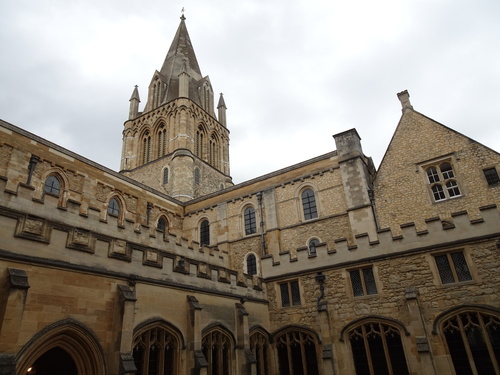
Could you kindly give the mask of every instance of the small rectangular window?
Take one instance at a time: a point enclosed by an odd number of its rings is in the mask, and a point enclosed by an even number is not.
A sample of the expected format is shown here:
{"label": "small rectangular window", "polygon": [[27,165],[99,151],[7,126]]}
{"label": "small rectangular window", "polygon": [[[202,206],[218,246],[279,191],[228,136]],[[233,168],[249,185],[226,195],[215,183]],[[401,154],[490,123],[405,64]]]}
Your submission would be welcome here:
{"label": "small rectangular window", "polygon": [[483,170],[485,177],[487,181],[488,185],[496,185],[500,184],[500,178],[496,169],[497,168],[491,168]]}
{"label": "small rectangular window", "polygon": [[300,292],[299,285],[298,281],[293,281],[280,284],[280,288],[281,296],[282,307],[299,306],[301,305]]}
{"label": "small rectangular window", "polygon": [[377,294],[377,289],[374,275],[372,267],[368,267],[370,268],[365,268],[353,270],[350,271],[350,275],[353,294],[355,297],[359,296],[372,295]]}
{"label": "small rectangular window", "polygon": [[472,277],[470,272],[463,252],[454,252],[452,253],[437,255],[436,254],[435,259],[438,270],[442,284],[448,284],[472,280]]}

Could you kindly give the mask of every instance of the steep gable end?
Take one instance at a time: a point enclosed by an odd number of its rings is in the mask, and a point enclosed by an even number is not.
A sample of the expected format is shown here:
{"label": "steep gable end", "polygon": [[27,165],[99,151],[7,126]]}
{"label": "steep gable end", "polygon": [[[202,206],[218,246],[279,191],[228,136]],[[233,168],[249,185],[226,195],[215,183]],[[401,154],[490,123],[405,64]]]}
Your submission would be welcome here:
{"label": "steep gable end", "polygon": [[414,221],[418,229],[425,230],[425,220],[438,217],[444,223],[452,224],[453,213],[467,211],[472,219],[480,217],[479,207],[495,201],[500,205],[500,185],[490,184],[487,179],[488,172],[500,172],[500,154],[464,135],[414,110],[409,102],[409,96],[406,91],[399,94],[403,107],[403,113],[377,173],[375,184],[375,192],[377,211],[381,227],[390,227],[397,232],[400,225]]}

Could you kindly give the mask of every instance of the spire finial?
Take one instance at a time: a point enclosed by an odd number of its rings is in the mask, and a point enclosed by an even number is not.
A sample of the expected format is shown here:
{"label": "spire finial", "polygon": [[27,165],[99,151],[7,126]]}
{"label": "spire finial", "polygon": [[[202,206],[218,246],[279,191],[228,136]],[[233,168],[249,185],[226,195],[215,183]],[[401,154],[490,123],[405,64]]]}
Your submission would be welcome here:
{"label": "spire finial", "polygon": [[185,10],[183,6],[181,10],[181,16],[180,18],[183,22],[186,18],[184,15]]}

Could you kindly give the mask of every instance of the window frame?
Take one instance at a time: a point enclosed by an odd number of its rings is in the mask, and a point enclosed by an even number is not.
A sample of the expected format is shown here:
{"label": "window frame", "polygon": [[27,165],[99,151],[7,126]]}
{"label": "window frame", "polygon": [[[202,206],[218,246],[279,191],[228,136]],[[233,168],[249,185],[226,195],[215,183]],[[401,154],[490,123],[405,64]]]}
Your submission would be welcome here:
{"label": "window frame", "polygon": [[[301,290],[300,286],[299,279],[292,279],[294,280],[289,280],[277,283],[277,286],[279,290],[280,300],[280,308],[289,308],[298,307],[302,306],[302,301]],[[286,294],[284,293],[286,290]]]}
{"label": "window frame", "polygon": [[[316,219],[319,217],[319,210],[318,205],[317,194],[315,190],[312,186],[306,186],[300,190],[299,197],[301,205],[300,204],[303,220],[308,221]],[[306,195],[309,191],[313,194]]]}
{"label": "window frame", "polygon": [[[232,357],[234,350],[234,341],[230,334],[224,330],[218,327],[216,327],[206,332],[203,333],[201,343],[202,351],[208,364],[207,369],[207,375],[228,375],[233,373],[233,366]],[[221,344],[227,344],[227,348],[224,352],[224,346],[220,347]],[[214,354],[218,357],[216,361],[212,361]]]}
{"label": "window frame", "polygon": [[[258,274],[258,261],[257,256],[255,253],[251,252],[245,256],[245,273],[249,275],[253,276]],[[251,259],[253,259],[252,265],[251,263],[253,273],[250,272],[250,268],[251,268],[249,264]]]}
{"label": "window frame", "polygon": [[[257,216],[255,208],[251,205],[246,205],[243,211],[243,217],[244,235],[247,236],[252,235],[257,233]],[[251,210],[252,210],[251,214],[246,214]]]}
{"label": "window frame", "polygon": [[[62,190],[63,184],[61,180],[58,176],[57,174],[53,173],[47,176],[44,182],[43,188],[43,192],[44,194],[48,194],[55,197],[61,197]],[[50,191],[47,189],[53,190],[54,188],[54,184],[48,185],[47,184],[49,180],[58,182],[57,183],[57,193],[52,192],[54,191]]]}
{"label": "window frame", "polygon": [[430,162],[429,162],[421,166],[425,176],[424,177],[433,203],[438,203],[462,197],[464,195],[458,175],[456,165],[450,156],[449,157]]}
{"label": "window frame", "polygon": [[317,245],[318,247],[321,243],[320,239],[314,237],[310,239],[307,244],[308,251],[308,255],[311,256],[316,256],[317,254]]}
{"label": "window frame", "polygon": [[163,173],[162,183],[163,185],[167,185],[169,182],[169,168],[167,167],[168,168],[164,168]]}
{"label": "window frame", "polygon": [[[488,168],[484,168],[483,170],[483,174],[485,179],[488,186],[499,186],[500,184],[500,176],[496,167],[492,167]],[[491,174],[487,173],[487,172],[491,171]]]}
{"label": "window frame", "polygon": [[[468,283],[476,281],[474,275],[471,265],[471,261],[468,257],[464,249],[457,249],[453,250],[443,251],[431,254],[436,273],[436,277],[440,285],[445,287],[450,286],[463,285],[461,284]],[[461,254],[468,273],[469,279],[460,280],[461,278],[457,271],[457,266],[453,257],[453,254]],[[443,259],[442,256],[446,256],[446,258],[448,269],[440,268],[440,264],[438,264],[437,258]],[[443,276],[446,271],[450,272],[453,279],[453,281],[447,282],[443,281],[446,276]],[[442,266],[445,266],[443,262]],[[460,271],[464,273],[464,270]]]}
{"label": "window frame", "polygon": [[[352,268],[347,270],[351,294],[353,298],[367,298],[374,297],[380,295],[377,279],[376,270],[373,265],[369,265],[356,268]],[[368,269],[371,273],[370,275],[373,279],[373,287],[375,288],[375,292],[369,292],[366,277]],[[354,283],[353,278],[354,273],[359,276],[359,282],[362,289],[362,294],[357,294]]]}
{"label": "window frame", "polygon": [[200,221],[199,228],[199,240],[200,246],[209,246],[210,244],[210,224],[209,219],[205,218]]}
{"label": "window frame", "polygon": [[[113,217],[119,218],[122,211],[121,202],[115,195],[108,200],[106,214]],[[116,207],[115,205],[111,206],[111,202],[116,202]]]}

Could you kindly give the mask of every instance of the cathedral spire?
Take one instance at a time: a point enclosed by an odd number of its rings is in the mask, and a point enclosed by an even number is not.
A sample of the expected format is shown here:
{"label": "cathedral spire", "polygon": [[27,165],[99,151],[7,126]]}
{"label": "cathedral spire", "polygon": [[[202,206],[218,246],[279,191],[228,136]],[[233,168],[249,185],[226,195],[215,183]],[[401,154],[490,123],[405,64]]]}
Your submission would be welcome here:
{"label": "cathedral spire", "polygon": [[138,112],[140,100],[138,89],[137,85],[136,84],[130,99],[129,120],[132,119],[136,118],[138,116]]}

